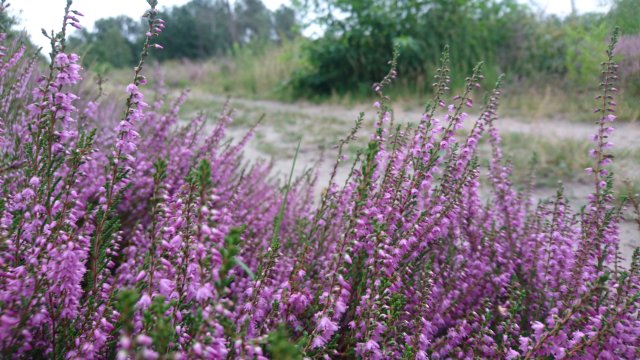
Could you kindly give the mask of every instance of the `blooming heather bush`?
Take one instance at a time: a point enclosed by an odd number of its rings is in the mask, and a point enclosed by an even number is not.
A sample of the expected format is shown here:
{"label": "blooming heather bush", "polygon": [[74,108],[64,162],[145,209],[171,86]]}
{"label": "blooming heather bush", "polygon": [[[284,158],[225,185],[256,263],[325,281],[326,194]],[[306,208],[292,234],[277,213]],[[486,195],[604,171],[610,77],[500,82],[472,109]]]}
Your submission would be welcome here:
{"label": "blooming heather bush", "polygon": [[640,92],[640,87],[638,87],[638,80],[640,77],[640,34],[636,34],[634,35],[628,35],[622,36],[615,50],[615,54],[620,57],[619,65],[620,65],[619,71],[621,76],[624,80],[624,84],[628,86],[631,92],[636,95]]}
{"label": "blooming heather bush", "polygon": [[[79,13],[67,5],[62,32],[49,35],[52,46],[50,68],[40,75],[22,47],[6,43],[0,59],[1,118],[0,201],[0,347],[5,358],[210,358],[403,358],[407,359],[446,358],[638,358],[640,354],[640,254],[637,250],[628,270],[618,260],[618,225],[625,205],[613,202],[608,135],[613,131],[616,66],[611,60],[617,32],[603,64],[602,94],[598,96],[597,127],[592,151],[594,190],[584,208],[574,212],[559,189],[556,198],[533,205],[527,192],[516,192],[510,181],[510,169],[500,150],[500,137],[494,125],[501,91],[498,83],[468,135],[460,130],[474,104],[470,96],[482,78],[479,66],[469,78],[463,92],[447,105],[449,76],[446,51],[436,79],[434,106],[428,106],[417,126],[395,126],[385,88],[396,78],[394,59],[391,72],[376,85],[378,120],[366,150],[358,156],[345,183],[335,181],[344,145],[354,138],[363,116],[341,146],[331,179],[316,207],[312,198],[312,183],[300,178],[281,187],[267,180],[270,168],[265,164],[243,165],[241,152],[252,131],[236,145],[224,140],[225,129],[232,117],[227,107],[206,136],[206,118],[199,116],[186,123],[177,118],[186,93],[166,107],[162,95],[148,105],[140,88],[146,83],[142,67],[165,23],[157,17],[156,0],[149,0],[146,40],[122,110],[109,102],[102,103],[80,90],[83,73],[76,55],[65,52],[65,26],[78,24]],[[489,170],[490,195],[482,195],[477,147],[482,136],[488,136],[493,149]]]}

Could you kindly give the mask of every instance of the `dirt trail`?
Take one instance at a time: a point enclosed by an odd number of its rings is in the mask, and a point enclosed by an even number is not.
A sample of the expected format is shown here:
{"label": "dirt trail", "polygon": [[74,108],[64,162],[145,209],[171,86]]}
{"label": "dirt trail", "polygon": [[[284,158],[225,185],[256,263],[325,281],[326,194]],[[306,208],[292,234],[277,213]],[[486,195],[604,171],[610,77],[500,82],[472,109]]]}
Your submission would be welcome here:
{"label": "dirt trail", "polygon": [[[318,196],[328,182],[336,150],[323,148],[325,143],[333,143],[346,134],[360,112],[365,112],[367,121],[375,117],[375,109],[370,105],[362,104],[349,107],[337,105],[319,105],[308,103],[287,103],[265,100],[253,100],[238,98],[232,98],[231,106],[246,112],[242,115],[255,119],[262,113],[266,114],[266,120],[258,129],[256,137],[245,150],[245,156],[250,160],[260,159],[273,161],[275,176],[284,179],[290,170],[292,158],[298,138],[304,134],[295,175],[301,175],[305,170],[313,169],[318,175],[316,190]],[[496,125],[502,133],[519,133],[557,141],[564,139],[586,142],[597,129],[594,124],[557,120],[538,120],[527,122],[513,117],[499,118]],[[617,149],[636,150],[640,149],[640,123],[616,123],[616,130],[610,139]],[[629,264],[633,249],[640,245],[640,238],[636,223],[630,221],[620,223],[621,244],[620,250],[624,263]],[[566,183],[565,194],[574,209],[578,209],[586,203],[587,196],[592,192],[592,186],[578,183]],[[397,108],[394,113],[395,121],[417,122],[423,114],[418,110]],[[236,139],[242,138],[247,129],[247,124],[240,123],[228,129],[229,135]],[[537,199],[554,197],[556,189],[549,187],[535,189],[533,196]],[[192,94],[191,98],[197,98],[202,101],[211,101],[219,104],[226,101],[226,97],[201,94]],[[338,181],[344,181],[348,172],[348,166],[342,166],[338,172]],[[638,170],[628,169],[632,172],[640,172],[640,164],[632,163]],[[464,126],[470,127],[474,123],[470,118]],[[367,130],[362,130],[363,136],[367,134]],[[324,156],[324,162],[317,161]],[[323,143],[317,143],[320,137]]]}
{"label": "dirt trail", "polygon": [[[525,121],[512,117],[499,118],[496,126],[503,132],[523,133],[548,137],[563,138],[581,141],[587,141],[596,130],[595,124],[558,119],[559,120],[540,119]],[[261,109],[266,113],[280,112],[303,113],[309,116],[322,117],[334,117],[342,120],[347,124],[351,124],[361,111],[372,115],[376,110],[370,105],[361,104],[350,107],[338,105],[318,105],[305,102],[293,103],[288,103],[266,100],[253,100],[238,98],[231,98],[231,104]],[[610,138],[616,147],[630,149],[640,149],[640,123],[615,123],[615,131]],[[417,122],[422,114],[420,110],[396,108],[394,112],[395,121]],[[207,95],[212,101],[223,102],[227,99],[221,96]],[[467,121],[466,125],[470,126],[471,121]]]}

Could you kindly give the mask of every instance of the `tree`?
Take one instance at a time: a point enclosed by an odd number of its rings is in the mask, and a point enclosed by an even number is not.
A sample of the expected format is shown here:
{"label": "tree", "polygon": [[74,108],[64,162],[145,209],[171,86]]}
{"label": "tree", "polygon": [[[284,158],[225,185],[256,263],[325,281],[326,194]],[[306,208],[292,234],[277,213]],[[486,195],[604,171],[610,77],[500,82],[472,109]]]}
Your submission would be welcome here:
{"label": "tree", "polygon": [[[412,79],[420,91],[430,87],[430,80],[441,52],[445,46],[449,44],[454,74],[468,74],[478,61],[485,61],[490,67],[511,66],[510,61],[502,61],[501,56],[510,56],[508,52],[497,54],[496,48],[504,46],[508,51],[512,44],[513,28],[532,16],[527,7],[512,0],[497,1],[491,0],[334,0],[318,1],[301,5],[301,10],[319,15],[311,21],[325,30],[324,35],[312,43],[307,49],[307,59],[311,69],[297,75],[294,82],[300,90],[316,94],[358,89],[369,89],[368,85],[386,71],[388,62],[396,46],[400,51],[398,69],[405,79]],[[464,77],[454,78],[454,84],[461,84]]]}
{"label": "tree", "polygon": [[107,63],[117,67],[132,66],[137,56],[137,44],[140,40],[141,26],[138,22],[126,16],[115,17],[102,19],[97,20],[94,25],[94,31],[90,32],[85,29],[75,33],[69,40],[69,46],[86,53],[84,63]]}
{"label": "tree", "polygon": [[0,3],[0,32],[6,32],[10,30],[12,26],[16,24],[16,21],[15,17],[9,15],[7,11],[6,10],[9,6],[9,2],[8,4],[6,0],[1,0]]}
{"label": "tree", "polygon": [[279,40],[286,39],[290,40],[300,35],[298,24],[296,18],[296,13],[294,9],[288,6],[282,5],[274,12],[273,17],[273,24],[276,35]]}
{"label": "tree", "polygon": [[272,38],[272,26],[271,13],[260,0],[240,0],[235,3],[235,7],[234,9],[238,32],[239,37],[238,40],[243,43],[248,43],[255,40],[264,41]]}
{"label": "tree", "polygon": [[[299,34],[294,10],[284,6],[272,13],[260,0],[240,0],[232,7],[227,0],[192,0],[183,5],[165,8],[160,12],[159,17],[165,20],[167,25],[158,42],[165,49],[153,55],[160,60],[188,58],[193,59],[201,59],[228,54],[236,46],[243,46],[255,41],[262,44],[287,38],[291,39]],[[96,62],[107,63],[117,67],[130,66],[137,57],[136,47],[143,39],[144,31],[141,24],[127,17],[117,17],[98,20],[93,31],[83,30],[77,33],[69,40],[69,44],[85,53],[85,62]]]}

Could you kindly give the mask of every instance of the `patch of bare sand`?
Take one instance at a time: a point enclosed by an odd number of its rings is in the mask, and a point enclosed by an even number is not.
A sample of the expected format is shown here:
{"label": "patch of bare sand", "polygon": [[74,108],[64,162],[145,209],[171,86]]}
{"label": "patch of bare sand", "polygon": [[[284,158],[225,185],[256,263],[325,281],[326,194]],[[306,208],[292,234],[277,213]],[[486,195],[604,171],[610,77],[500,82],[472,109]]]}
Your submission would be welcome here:
{"label": "patch of bare sand", "polygon": [[[343,119],[344,123],[336,126],[344,126],[344,135],[348,132],[349,127],[360,112],[375,114],[375,110],[369,105],[358,105],[351,107],[331,105],[319,105],[307,103],[283,103],[274,101],[262,100],[232,99],[232,103],[241,105],[267,114],[267,121],[257,129],[257,141],[251,141],[245,152],[245,157],[249,160],[262,159],[273,163],[274,176],[282,181],[290,171],[295,145],[290,138],[285,138],[282,130],[269,123],[269,114],[281,113],[305,114],[307,121],[313,121],[313,118],[328,117]],[[596,131],[596,125],[558,120],[541,120],[526,122],[516,118],[500,118],[496,125],[501,132],[523,133],[529,135],[559,139],[586,140]],[[313,141],[305,141],[303,137],[294,175],[298,176],[309,170],[316,171],[318,178],[315,194],[320,194],[328,183],[333,166],[336,150],[332,148],[320,150]],[[640,125],[633,123],[620,123],[611,138],[616,147],[635,150],[640,148]],[[640,234],[634,221],[623,221],[620,225],[620,235],[621,239],[620,250],[624,263],[629,264],[633,249],[640,246]],[[573,208],[577,210],[586,203],[587,196],[593,191],[592,186],[578,183],[566,183],[565,194]],[[417,122],[421,116],[421,111],[402,109],[395,111],[394,117],[396,122]],[[548,187],[535,189],[534,200],[553,197],[556,189]],[[338,168],[337,181],[342,184],[348,175],[350,161],[346,160],[343,166]],[[229,130],[229,135],[239,140],[248,129],[242,127],[234,127]],[[212,101],[223,102],[226,98],[210,95]],[[305,124],[298,124],[300,132],[305,133]],[[339,138],[325,139],[329,143],[335,144]],[[263,144],[269,144],[272,148],[266,150]],[[640,172],[640,164],[629,164],[638,166]],[[465,126],[471,126],[469,120]],[[308,138],[313,137],[310,133]]]}

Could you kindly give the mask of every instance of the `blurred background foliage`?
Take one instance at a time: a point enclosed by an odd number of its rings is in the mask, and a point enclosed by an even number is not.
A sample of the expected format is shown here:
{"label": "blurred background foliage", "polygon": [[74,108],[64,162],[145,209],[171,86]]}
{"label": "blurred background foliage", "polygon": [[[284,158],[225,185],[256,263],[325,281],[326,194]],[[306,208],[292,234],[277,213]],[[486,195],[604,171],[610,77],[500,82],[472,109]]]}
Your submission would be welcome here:
{"label": "blurred background foliage", "polygon": [[532,60],[523,61],[527,45],[520,41],[526,31],[536,31],[528,8],[511,0],[500,1],[482,0],[400,0],[390,1],[370,0],[330,0],[308,5],[320,13],[324,8],[332,9],[315,20],[325,29],[323,37],[308,43],[307,50],[309,67],[296,73],[293,78],[295,88],[313,94],[325,94],[334,91],[342,92],[352,89],[366,89],[370,87],[370,79],[376,79],[386,72],[389,55],[397,45],[400,52],[399,67],[400,79],[405,79],[418,90],[427,89],[444,46],[449,44],[454,74],[460,74],[454,80],[454,85],[461,84],[464,78],[479,61],[485,61],[492,69],[502,64],[504,71],[519,70],[512,67],[528,68],[532,66],[537,69],[545,64],[527,64]]}
{"label": "blurred background foliage", "polygon": [[[4,33],[9,41],[14,42],[14,46],[25,44],[30,50],[35,50],[36,48],[32,43],[28,35],[24,32],[17,30],[18,21],[15,16],[11,15],[9,11],[4,10],[11,7],[11,3],[7,0],[0,0],[0,33]],[[4,51],[0,51],[0,52],[4,53]]]}
{"label": "blurred background foliage", "polygon": [[[386,72],[394,46],[400,49],[398,93],[411,97],[422,97],[429,92],[440,54],[445,45],[449,45],[452,62],[453,86],[460,86],[475,64],[483,60],[489,84],[501,73],[507,73],[507,83],[518,88],[531,88],[549,98],[545,88],[552,84],[561,91],[598,86],[599,58],[610,32],[616,24],[622,28],[624,33],[618,52],[625,88],[634,95],[640,95],[640,0],[609,0],[611,5],[609,13],[572,14],[565,17],[544,14],[521,1],[511,0],[294,0],[292,5],[271,11],[259,0],[192,0],[184,5],[162,9],[160,16],[168,24],[159,41],[165,50],[154,53],[155,59],[169,66],[189,66],[192,73],[182,79],[209,81],[211,91],[243,96],[289,99],[305,98],[319,100],[345,96],[359,98],[371,95],[371,84]],[[130,68],[137,57],[137,50],[145,32],[139,20],[122,16],[98,20],[92,29],[73,32],[68,44],[84,55],[85,64],[95,69]],[[0,26],[11,27],[14,19],[0,18]],[[314,29],[314,35],[306,37],[304,29]]]}
{"label": "blurred background foliage", "polygon": [[[299,26],[292,8],[284,6],[272,12],[259,0],[239,0],[231,4],[226,0],[192,0],[184,5],[164,8],[158,16],[165,21],[167,25],[158,42],[165,50],[156,53],[155,59],[162,61],[178,59],[200,60],[229,54],[242,47],[249,46],[264,46],[271,43],[277,44],[286,39],[291,39],[299,35]],[[85,54],[85,60],[87,64],[98,62],[117,67],[132,65],[137,56],[137,50],[144,37],[145,31],[142,23],[125,16],[98,20],[91,32],[85,29],[72,35],[68,43]]]}
{"label": "blurred background foliage", "polygon": [[386,61],[395,45],[400,49],[401,56],[399,61],[400,77],[408,83],[404,86],[414,92],[428,91],[439,55],[445,45],[449,45],[451,54],[454,86],[459,85],[477,62],[484,61],[490,79],[500,73],[506,73],[514,81],[545,79],[566,80],[577,86],[596,84],[599,71],[599,57],[594,55],[602,50],[612,28],[616,25],[620,25],[628,36],[636,36],[640,30],[640,0],[614,0],[609,14],[591,13],[581,15],[573,14],[564,18],[536,13],[530,6],[514,0],[312,0],[298,5],[302,9],[309,8],[319,15],[313,21],[324,28],[324,36],[308,43],[306,49],[308,66],[291,76],[296,92],[307,95],[368,89],[371,79],[376,79],[386,70]]}

